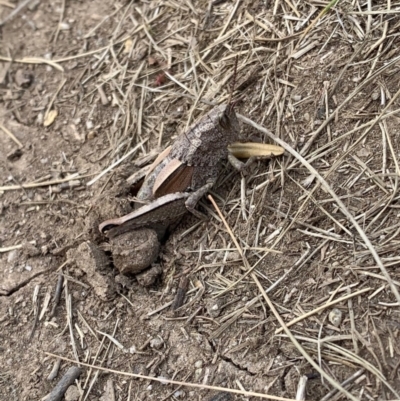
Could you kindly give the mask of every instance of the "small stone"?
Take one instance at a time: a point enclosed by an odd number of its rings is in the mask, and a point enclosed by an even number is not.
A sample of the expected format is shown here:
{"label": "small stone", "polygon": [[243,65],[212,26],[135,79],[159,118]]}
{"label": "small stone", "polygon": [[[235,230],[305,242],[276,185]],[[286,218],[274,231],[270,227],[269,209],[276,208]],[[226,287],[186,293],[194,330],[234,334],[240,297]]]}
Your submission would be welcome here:
{"label": "small stone", "polygon": [[199,369],[195,369],[194,380],[196,382],[198,382],[202,374],[202,370],[201,368]]}
{"label": "small stone", "polygon": [[201,360],[199,360],[195,362],[195,368],[199,369],[203,367],[203,361]]}
{"label": "small stone", "polygon": [[17,259],[18,254],[18,250],[14,250],[10,252],[9,253],[7,258],[7,262],[10,263]]}
{"label": "small stone", "polygon": [[162,348],[164,344],[164,342],[160,337],[156,337],[150,340],[150,347],[158,350]]}
{"label": "small stone", "polygon": [[329,314],[329,321],[336,327],[337,327],[341,324],[342,320],[342,311],[337,308],[333,308]]}
{"label": "small stone", "polygon": [[60,30],[65,31],[70,29],[70,25],[69,24],[65,22],[61,22],[59,25]]}
{"label": "small stone", "polygon": [[93,129],[94,125],[92,121],[91,120],[87,120],[86,123],[86,128],[89,130]]}
{"label": "small stone", "polygon": [[376,101],[377,100],[378,100],[380,95],[379,92],[374,91],[371,95],[372,100]]}
{"label": "small stone", "polygon": [[80,397],[81,395],[77,386],[73,385],[72,385],[70,386],[69,386],[64,396],[66,401],[77,401]]}
{"label": "small stone", "polygon": [[293,95],[293,100],[297,102],[301,100],[302,98],[302,96],[300,95]]}
{"label": "small stone", "polygon": [[87,135],[88,140],[91,140],[95,138],[97,134],[96,131],[90,131]]}
{"label": "small stone", "polygon": [[148,62],[149,66],[153,66],[158,64],[158,60],[154,57],[153,56],[149,56],[148,58]]}
{"label": "small stone", "polygon": [[38,113],[37,118],[36,120],[39,125],[42,125],[43,123],[44,117],[43,113]]}
{"label": "small stone", "polygon": [[307,111],[306,113],[304,113],[303,117],[304,121],[308,122],[309,120],[310,122],[310,115]]}
{"label": "small stone", "polygon": [[357,156],[362,157],[367,157],[370,155],[370,151],[367,148],[363,147],[356,151]]}
{"label": "small stone", "polygon": [[30,271],[32,270],[32,267],[28,265],[26,265],[25,268],[25,270]]}
{"label": "small stone", "polygon": [[15,75],[15,81],[18,86],[22,88],[26,88],[29,87],[33,80],[33,74],[29,71],[21,69],[18,69]]}
{"label": "small stone", "polygon": [[218,317],[220,315],[223,303],[223,300],[220,298],[216,298],[218,299],[209,299],[206,304],[206,308],[209,315],[214,318]]}

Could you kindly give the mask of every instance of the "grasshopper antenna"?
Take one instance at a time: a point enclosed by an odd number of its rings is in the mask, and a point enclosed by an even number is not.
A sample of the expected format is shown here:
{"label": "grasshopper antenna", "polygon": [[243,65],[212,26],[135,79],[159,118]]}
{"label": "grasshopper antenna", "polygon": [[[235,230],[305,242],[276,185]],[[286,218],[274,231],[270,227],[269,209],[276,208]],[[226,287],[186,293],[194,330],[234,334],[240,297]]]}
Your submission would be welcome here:
{"label": "grasshopper antenna", "polygon": [[235,89],[237,72],[238,60],[238,55],[236,55],[235,60],[234,70],[232,82],[231,89],[229,97],[228,106],[229,110],[233,109],[234,103],[232,103],[232,99],[234,90]]}

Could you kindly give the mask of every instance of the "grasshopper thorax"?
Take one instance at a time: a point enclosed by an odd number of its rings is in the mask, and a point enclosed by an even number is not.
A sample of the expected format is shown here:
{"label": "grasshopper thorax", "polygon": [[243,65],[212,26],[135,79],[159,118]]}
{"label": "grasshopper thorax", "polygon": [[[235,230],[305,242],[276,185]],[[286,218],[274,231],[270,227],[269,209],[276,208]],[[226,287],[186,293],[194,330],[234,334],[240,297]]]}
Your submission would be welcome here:
{"label": "grasshopper thorax", "polygon": [[221,160],[226,159],[228,154],[228,145],[239,140],[240,128],[234,109],[231,105],[218,105],[191,126],[189,130],[179,136],[172,146],[170,157],[175,158],[188,165],[197,166],[210,166],[218,164]]}

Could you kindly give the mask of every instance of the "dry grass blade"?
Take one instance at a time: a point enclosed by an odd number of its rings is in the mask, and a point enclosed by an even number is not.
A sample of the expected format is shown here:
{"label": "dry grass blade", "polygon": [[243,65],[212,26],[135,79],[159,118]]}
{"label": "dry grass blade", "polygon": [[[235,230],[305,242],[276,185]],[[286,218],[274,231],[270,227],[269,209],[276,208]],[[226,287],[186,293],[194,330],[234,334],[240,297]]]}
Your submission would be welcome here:
{"label": "dry grass blade", "polygon": [[239,158],[262,157],[269,157],[282,155],[284,153],[284,149],[282,147],[274,145],[249,142],[250,143],[234,143],[229,145],[228,149],[235,157]]}
{"label": "dry grass blade", "polygon": [[79,180],[88,176],[80,176],[79,173],[75,173],[77,174],[72,174],[69,176],[63,179],[54,180],[46,181],[35,183],[29,183],[18,185],[14,185],[2,186],[0,187],[0,191],[21,190],[21,189],[36,188],[50,186],[59,184],[67,182],[74,180]]}
{"label": "dry grass blade", "polygon": [[13,59],[9,57],[1,56],[0,55],[0,60],[3,61],[13,62],[25,64],[46,64],[51,66],[61,72],[64,72],[64,68],[57,62],[52,60],[44,59],[46,58],[34,57],[25,57],[21,59]]}
{"label": "dry grass blade", "polygon": [[0,130],[1,130],[6,134],[21,148],[23,147],[22,143],[16,138],[12,132],[7,129],[7,128],[0,124]]}

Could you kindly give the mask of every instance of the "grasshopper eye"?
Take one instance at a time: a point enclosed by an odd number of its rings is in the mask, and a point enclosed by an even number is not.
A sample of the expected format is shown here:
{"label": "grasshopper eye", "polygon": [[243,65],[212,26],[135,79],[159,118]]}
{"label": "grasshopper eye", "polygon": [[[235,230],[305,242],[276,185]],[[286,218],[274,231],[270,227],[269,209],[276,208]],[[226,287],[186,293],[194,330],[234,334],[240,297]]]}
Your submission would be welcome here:
{"label": "grasshopper eye", "polygon": [[231,125],[229,116],[227,111],[225,110],[223,114],[220,116],[219,120],[219,124],[222,128],[226,130],[230,128]]}

